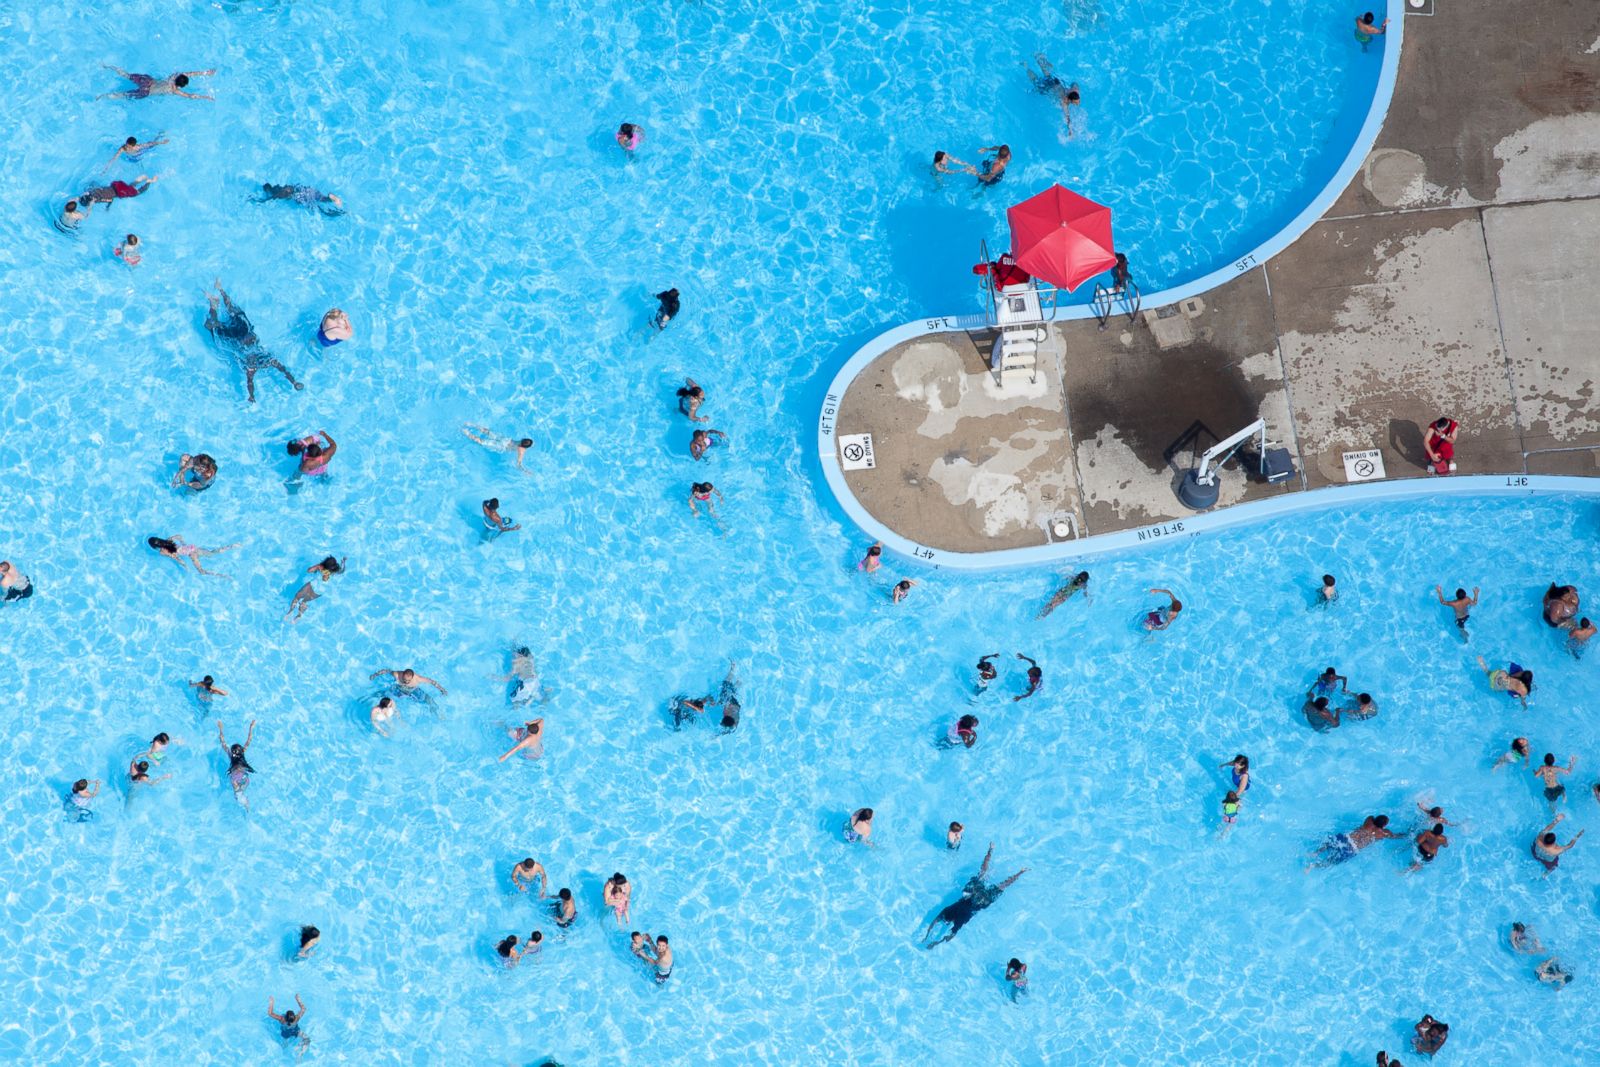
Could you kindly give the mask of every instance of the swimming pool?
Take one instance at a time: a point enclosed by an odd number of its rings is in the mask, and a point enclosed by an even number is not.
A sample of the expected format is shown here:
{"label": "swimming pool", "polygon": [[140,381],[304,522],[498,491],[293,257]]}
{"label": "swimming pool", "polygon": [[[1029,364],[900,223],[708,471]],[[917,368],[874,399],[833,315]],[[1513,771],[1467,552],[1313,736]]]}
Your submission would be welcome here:
{"label": "swimming pool", "polygon": [[[1600,589],[1570,547],[1594,528],[1591,503],[1455,504],[1297,519],[1150,556],[1095,563],[1096,602],[1034,625],[1050,578],[925,575],[901,611],[852,569],[861,547],[814,493],[808,449],[816,379],[859,332],[970,298],[970,252],[1020,190],[1062,175],[1111,201],[1114,188],[1150,188],[1118,214],[1145,280],[1226,259],[1298,205],[1359,61],[1310,8],[1241,14],[1232,26],[1331,74],[1272,114],[1216,103],[1227,86],[1267,106],[1223,44],[1166,4],[993,14],[964,4],[953,23],[882,5],[782,11],[594,7],[529,25],[491,6],[205,8],[174,20],[163,5],[10,15],[0,52],[37,95],[0,104],[15,133],[1,337],[18,380],[0,399],[6,554],[39,583],[38,597],[0,609],[0,644],[15,687],[0,843],[14,862],[1,905],[0,1061],[264,1059],[274,1054],[265,998],[305,997],[315,1056],[414,1063],[552,1055],[565,1062],[1092,1062],[1328,1059],[1387,1043],[1423,1009],[1456,1025],[1451,1047],[1482,1063],[1587,1050],[1579,990],[1549,997],[1491,942],[1495,924],[1525,916],[1583,972],[1593,950],[1588,841],[1546,886],[1521,854],[1541,802],[1484,766],[1517,716],[1483,691],[1428,599],[1434,580],[1485,585],[1477,644],[1541,672],[1527,733],[1562,753],[1595,751],[1581,708],[1587,666],[1565,663],[1525,607],[1548,575]],[[1388,856],[1304,880],[1298,853],[1372,804],[1398,810],[1431,784],[1473,824],[1435,867],[1402,882]],[[579,896],[581,925],[533,965],[500,971],[491,945],[537,920],[504,881],[511,861],[531,852]],[[979,706],[983,739],[972,753],[934,750],[976,656],[997,649],[1040,657],[1047,690],[1024,704]],[[73,242],[48,228],[54,200],[91,182],[121,136],[164,132],[149,197],[99,210]],[[220,278],[306,391],[264,378],[256,405],[201,331],[211,279]],[[1025,92],[1020,60],[1069,39],[1098,47],[1083,139],[1062,145],[1047,105]],[[545,760],[503,765],[506,647],[530,644],[553,689]],[[1315,738],[1294,723],[1294,693],[1330,657],[1381,695],[1384,718]],[[112,787],[91,825],[64,823],[59,798],[76,776],[113,780],[158,729],[184,739],[167,781],[125,805]],[[921,953],[914,936],[972,873],[992,838],[997,876],[1032,869],[952,944]],[[373,670],[409,665],[445,683],[438,716],[413,708],[392,744],[365,729]],[[679,971],[658,991],[599,908],[600,882],[616,869],[636,883],[633,928],[672,936]],[[926,155],[1004,138],[1020,153],[1005,197],[928,184]],[[120,84],[98,62],[158,73],[217,65],[216,102],[93,103]],[[210,671],[231,694],[215,706],[232,740],[257,719],[249,816],[229,796],[214,728],[183,684]],[[710,689],[738,659],[747,713],[738,733],[666,729],[666,700]],[[1216,764],[1238,750],[1256,759],[1260,789],[1228,842],[1215,842]],[[707,387],[706,413],[733,443],[695,466],[672,392],[687,373]],[[330,482],[289,491],[285,440],[322,428],[341,442]],[[1230,141],[1249,159],[1220,198],[1187,210],[1181,131],[1203,128],[1191,158],[1222,174]],[[1150,584],[1183,588],[1194,616],[1151,645],[1128,626]],[[344,196],[344,219],[245,200],[258,182],[309,182]],[[206,547],[244,543],[212,563],[231,580],[182,574],[143,541],[177,532]],[[307,567],[330,552],[350,561],[296,628],[280,620]],[[458,433],[468,420],[536,439],[527,477]],[[1298,596],[1326,568],[1349,583],[1348,621],[1299,615]],[[217,456],[218,485],[184,498],[167,485],[180,452]],[[330,304],[350,311],[357,341],[323,352],[306,341]],[[723,489],[726,537],[687,513],[693,477]],[[878,808],[877,851],[845,848],[837,827],[859,805]],[[1034,992],[1018,1009],[1004,1000],[999,971],[1011,954],[1029,961]],[[660,336],[647,330],[652,292],[681,286],[685,314]],[[477,509],[492,494],[524,529],[484,545]],[[285,948],[300,922],[325,931],[314,959],[290,965]],[[107,253],[124,231],[145,236],[146,261],[130,274]],[[623,117],[648,128],[632,164],[608,139]],[[977,90],[997,54],[1018,64],[993,94]],[[1250,51],[1261,85],[1302,85]],[[939,844],[950,818],[970,827],[959,855]],[[1259,154],[1241,131],[1254,123],[1281,139]],[[1193,90],[1166,118],[1131,110]],[[1424,916],[1450,943],[1415,947]],[[1268,633],[1262,605],[1293,606]]]}

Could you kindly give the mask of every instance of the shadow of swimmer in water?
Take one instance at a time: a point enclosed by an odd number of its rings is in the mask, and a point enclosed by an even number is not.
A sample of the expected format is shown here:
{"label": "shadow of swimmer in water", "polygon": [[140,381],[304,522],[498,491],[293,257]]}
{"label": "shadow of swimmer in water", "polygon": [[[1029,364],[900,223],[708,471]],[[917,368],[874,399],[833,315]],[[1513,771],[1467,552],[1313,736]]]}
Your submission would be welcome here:
{"label": "shadow of swimmer in water", "polygon": [[[959,900],[943,908],[927,928],[922,938],[927,949],[950,940],[978,912],[989,906],[1029,868],[1024,868],[996,885],[990,885],[985,882],[992,858],[993,846],[990,842],[977,875],[968,881]],[[934,938],[934,930],[943,927],[949,927],[942,937]]]}

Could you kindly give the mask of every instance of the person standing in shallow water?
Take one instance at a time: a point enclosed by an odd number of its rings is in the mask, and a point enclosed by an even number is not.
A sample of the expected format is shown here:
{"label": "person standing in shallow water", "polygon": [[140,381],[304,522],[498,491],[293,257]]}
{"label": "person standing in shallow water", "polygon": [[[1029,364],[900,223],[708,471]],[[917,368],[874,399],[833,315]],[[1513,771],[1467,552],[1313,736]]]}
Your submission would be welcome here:
{"label": "person standing in shallow water", "polygon": [[1470,598],[1463,588],[1457,588],[1453,598],[1448,600],[1443,597],[1442,586],[1435,584],[1436,598],[1441,605],[1451,608],[1460,639],[1465,643],[1468,639],[1467,622],[1470,617],[1470,609],[1479,603],[1479,587],[1474,587]]}
{"label": "person standing in shallow water", "polygon": [[1361,45],[1362,51],[1366,52],[1370,43],[1378,36],[1385,34],[1389,19],[1386,17],[1381,25],[1375,23],[1375,15],[1371,12],[1367,12],[1357,18],[1354,32],[1355,38]]}
{"label": "person standing in shallow water", "polygon": [[654,294],[658,302],[658,308],[652,320],[652,326],[659,331],[663,330],[679,313],[681,306],[679,290],[673,288]]}

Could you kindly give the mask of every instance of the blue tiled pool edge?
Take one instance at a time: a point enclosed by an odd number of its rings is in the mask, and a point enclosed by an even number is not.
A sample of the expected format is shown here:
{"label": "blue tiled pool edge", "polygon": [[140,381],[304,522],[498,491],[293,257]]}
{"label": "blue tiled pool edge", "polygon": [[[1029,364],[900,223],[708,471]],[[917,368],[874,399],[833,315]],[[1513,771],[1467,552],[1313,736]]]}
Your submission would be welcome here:
{"label": "blue tiled pool edge", "polygon": [[[837,407],[856,376],[880,354],[903,342],[928,333],[981,328],[985,317],[974,314],[917,319],[880,333],[859,348],[836,372],[825,394],[818,422],[818,455],[828,487],[851,521],[869,537],[882,542],[886,551],[934,566],[965,570],[988,570],[1035,565],[1122,550],[1176,535],[1189,536],[1290,512],[1350,501],[1429,495],[1448,485],[1447,492],[1516,491],[1577,493],[1598,491],[1586,479],[1509,474],[1427,481],[1414,486],[1408,481],[1341,486],[1295,494],[1289,498],[1253,502],[1158,525],[1028,548],[978,553],[958,553],[928,548],[896,533],[861,507],[844,479],[835,444]],[[1145,296],[1144,305],[1159,308],[1209,291],[1260,265],[1292,244],[1323,216],[1353,180],[1374,145],[1392,99],[1404,37],[1406,0],[1388,0],[1386,14],[1393,29],[1388,32],[1378,82],[1365,120],[1343,163],[1316,197],[1279,232],[1230,265],[1183,284]],[[1094,313],[1088,304],[1060,308],[1058,319],[1086,319]]]}

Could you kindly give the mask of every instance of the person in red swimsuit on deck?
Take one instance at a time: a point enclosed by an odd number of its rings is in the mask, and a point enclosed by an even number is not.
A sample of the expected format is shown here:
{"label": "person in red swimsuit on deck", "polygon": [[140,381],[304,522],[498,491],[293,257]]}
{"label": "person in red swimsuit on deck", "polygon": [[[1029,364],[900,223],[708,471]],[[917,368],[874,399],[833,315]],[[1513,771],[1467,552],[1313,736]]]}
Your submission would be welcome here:
{"label": "person in red swimsuit on deck", "polygon": [[1457,466],[1454,460],[1454,445],[1459,427],[1456,421],[1446,416],[1441,416],[1427,430],[1424,441],[1424,447],[1428,457],[1430,472],[1443,475],[1456,471]]}

